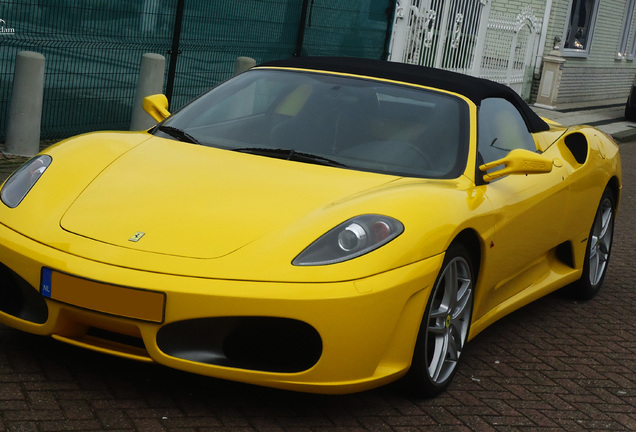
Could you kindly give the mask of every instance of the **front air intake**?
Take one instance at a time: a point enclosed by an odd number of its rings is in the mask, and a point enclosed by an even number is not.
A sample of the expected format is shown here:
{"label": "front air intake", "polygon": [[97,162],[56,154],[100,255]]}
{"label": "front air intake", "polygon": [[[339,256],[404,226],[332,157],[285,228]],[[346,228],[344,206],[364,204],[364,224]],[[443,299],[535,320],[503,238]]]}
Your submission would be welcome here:
{"label": "front air intake", "polygon": [[0,311],[24,320],[39,324],[45,323],[48,318],[48,309],[45,300],[35,288],[13,271],[4,265],[0,263]]}
{"label": "front air intake", "polygon": [[160,329],[157,336],[157,344],[163,352],[174,357],[197,362],[250,370],[287,373],[301,372],[310,368],[318,361],[322,353],[322,341],[317,331],[307,323],[293,319],[270,317],[222,317],[195,319],[168,324]]}

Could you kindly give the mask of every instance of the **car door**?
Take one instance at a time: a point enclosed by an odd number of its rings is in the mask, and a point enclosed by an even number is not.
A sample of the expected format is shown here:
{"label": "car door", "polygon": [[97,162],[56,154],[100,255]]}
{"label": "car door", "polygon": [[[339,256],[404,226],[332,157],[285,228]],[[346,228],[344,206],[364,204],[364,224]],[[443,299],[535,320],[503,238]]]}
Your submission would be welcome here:
{"label": "car door", "polygon": [[[481,186],[493,208],[494,238],[485,257],[486,261],[481,275],[483,286],[491,291],[488,296],[484,296],[483,304],[474,306],[477,317],[496,307],[549,274],[547,255],[562,241],[565,216],[568,208],[567,173],[557,162],[549,173],[522,175],[508,175]],[[482,101],[478,116],[478,145],[479,165],[501,159],[514,149],[524,149],[537,152],[535,141],[518,111],[509,101],[499,98],[492,98]]]}

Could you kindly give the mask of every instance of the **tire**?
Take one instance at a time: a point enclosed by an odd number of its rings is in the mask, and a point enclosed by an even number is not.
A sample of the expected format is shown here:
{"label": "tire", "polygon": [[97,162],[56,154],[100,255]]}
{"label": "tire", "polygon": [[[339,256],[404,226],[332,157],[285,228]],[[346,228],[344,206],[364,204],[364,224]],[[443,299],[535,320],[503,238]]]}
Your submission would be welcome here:
{"label": "tire", "polygon": [[468,338],[473,306],[475,276],[471,256],[462,244],[453,244],[447,251],[442,267],[431,292],[419,330],[411,367],[405,378],[405,384],[414,395],[421,397],[433,397],[445,391],[456,372],[458,363]]}
{"label": "tire", "polygon": [[626,120],[631,121],[636,121],[636,107],[631,106],[627,103],[625,107],[625,111],[624,115]]}
{"label": "tire", "polygon": [[616,201],[613,193],[610,189],[606,189],[601,198],[588,238],[585,259],[581,278],[570,287],[570,291],[576,299],[585,300],[589,300],[597,294],[604,280],[609,262],[613,240]]}

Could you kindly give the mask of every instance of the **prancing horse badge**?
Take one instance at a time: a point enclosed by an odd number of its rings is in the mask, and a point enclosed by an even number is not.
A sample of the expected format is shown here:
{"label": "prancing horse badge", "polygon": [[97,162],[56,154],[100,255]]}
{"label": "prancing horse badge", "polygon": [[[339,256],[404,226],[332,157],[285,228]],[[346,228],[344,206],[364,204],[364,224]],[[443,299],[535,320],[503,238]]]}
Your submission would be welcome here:
{"label": "prancing horse badge", "polygon": [[129,241],[133,242],[137,242],[146,234],[143,232],[136,232],[133,236],[128,239]]}

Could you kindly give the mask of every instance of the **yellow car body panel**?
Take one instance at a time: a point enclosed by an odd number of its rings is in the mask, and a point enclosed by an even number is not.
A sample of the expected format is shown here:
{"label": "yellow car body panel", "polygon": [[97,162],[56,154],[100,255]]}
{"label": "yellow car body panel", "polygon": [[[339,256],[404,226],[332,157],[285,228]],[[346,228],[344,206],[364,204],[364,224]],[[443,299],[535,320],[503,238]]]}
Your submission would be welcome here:
{"label": "yellow car body panel", "polygon": [[[323,283],[283,283],[218,280],[168,275],[116,267],[68,255],[32,241],[6,228],[0,227],[0,256],[15,258],[5,262],[30,283],[38,287],[42,266],[53,267],[72,274],[100,274],[100,283],[121,287],[121,283],[166,294],[165,320],[160,324],[112,315],[110,310],[94,311],[56,300],[47,299],[49,314],[46,324],[32,324],[0,311],[1,322],[24,331],[44,335],[56,335],[63,341],[125,357],[141,359],[148,358],[159,363],[196,373],[264,385],[297,390],[334,393],[357,391],[373,387],[405,373],[408,368],[417,330],[410,323],[423,313],[427,293],[434,281],[443,256],[437,256],[385,273],[354,281]],[[279,374],[228,368],[177,359],[163,353],[156,345],[156,334],[161,324],[210,316],[228,316],[259,315],[301,319],[319,330],[325,342],[319,365],[298,374]],[[147,354],[140,354],[129,348],[119,348],[86,337],[86,329],[93,327],[144,339]],[[387,350],[387,346],[396,346],[398,350]]]}
{"label": "yellow car body panel", "polygon": [[[598,203],[607,185],[614,181],[620,198],[621,164],[617,146],[595,128],[564,128],[552,122],[549,129],[532,136],[544,159],[553,162],[549,173],[505,176],[489,183],[478,182],[477,143],[478,106],[463,95],[442,90],[466,103],[469,127],[467,161],[462,173],[455,178],[428,179],[309,164],[178,142],[143,132],[90,133],[56,145],[43,152],[53,158],[50,166],[21,203],[13,208],[0,204],[0,263],[28,285],[44,305],[41,318],[33,319],[0,308],[0,322],[30,333],[46,335],[86,348],[220,378],[287,389],[329,393],[359,391],[394,381],[409,370],[426,305],[443,263],[446,251],[457,237],[469,233],[476,239],[477,277],[469,338],[473,337],[502,316],[581,277],[587,241]],[[161,347],[162,329],[188,321],[207,323],[208,318],[253,316],[286,319],[309,324],[320,337],[321,351],[315,364],[305,370],[282,372],[211,363],[172,354]],[[405,232],[381,247],[354,259],[321,266],[291,265],[301,251],[332,228],[354,216],[376,213],[380,202],[383,213],[402,222]],[[141,348],[90,334],[92,328],[144,341]],[[570,150],[573,135],[585,137],[588,146],[584,164]],[[572,263],[567,264],[559,255],[558,245],[571,244]],[[289,101],[281,105],[285,115],[296,112]],[[376,79],[405,86],[408,82]],[[352,74],[324,71],[331,75],[348,76]]]}

